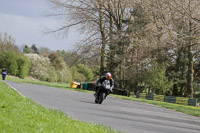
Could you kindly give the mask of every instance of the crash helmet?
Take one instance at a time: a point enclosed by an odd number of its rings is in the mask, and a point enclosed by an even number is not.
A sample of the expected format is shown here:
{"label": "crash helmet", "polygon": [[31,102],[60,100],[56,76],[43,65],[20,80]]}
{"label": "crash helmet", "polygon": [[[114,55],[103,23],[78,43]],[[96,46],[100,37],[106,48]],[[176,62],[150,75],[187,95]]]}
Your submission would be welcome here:
{"label": "crash helmet", "polygon": [[108,80],[112,79],[110,78],[112,77],[110,73],[106,73],[106,79]]}

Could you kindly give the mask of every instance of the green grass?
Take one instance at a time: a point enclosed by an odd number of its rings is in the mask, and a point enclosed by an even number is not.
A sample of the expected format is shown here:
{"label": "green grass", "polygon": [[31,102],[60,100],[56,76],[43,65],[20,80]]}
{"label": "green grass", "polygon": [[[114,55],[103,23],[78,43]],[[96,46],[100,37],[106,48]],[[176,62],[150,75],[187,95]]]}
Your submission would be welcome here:
{"label": "green grass", "polygon": [[28,83],[34,84],[43,85],[54,87],[65,88],[69,88],[69,83],[64,83],[50,82],[41,81],[29,78],[23,79],[22,79],[15,77],[11,76],[7,76],[6,79],[6,80],[15,82]]}
{"label": "green grass", "polygon": [[[197,107],[185,105],[176,104],[163,102],[152,100],[140,99],[132,97],[121,96],[117,95],[112,95],[110,96],[121,98],[123,99],[136,101],[146,103],[151,104],[162,107],[177,111],[185,113],[191,115],[195,116],[200,117],[200,107]],[[7,77],[6,80],[14,81],[16,82],[20,82],[36,84],[45,85],[55,87],[66,89],[74,90],[76,91],[80,91],[92,93],[94,92],[79,89],[75,89],[69,88],[69,84],[50,83],[48,82],[38,81],[27,79],[21,79],[14,77]]]}
{"label": "green grass", "polygon": [[17,77],[11,76],[7,76],[6,79],[8,81],[10,81],[22,83],[28,83],[32,84],[43,85],[53,87],[64,89],[66,89],[74,91],[79,91],[84,92],[93,93],[93,92],[85,90],[74,88],[70,88],[70,87],[69,83],[65,83],[51,82],[41,81],[34,79],[29,78],[23,79],[21,79]]}
{"label": "green grass", "polygon": [[4,82],[0,82],[0,132],[3,133],[52,133],[87,133],[103,133],[101,132],[108,133],[114,133],[115,131],[107,127],[101,126],[103,125],[90,124],[86,122],[74,120],[70,117],[69,117],[65,114],[59,111],[48,109],[45,108],[31,101],[30,99],[23,97],[15,91],[7,86]]}

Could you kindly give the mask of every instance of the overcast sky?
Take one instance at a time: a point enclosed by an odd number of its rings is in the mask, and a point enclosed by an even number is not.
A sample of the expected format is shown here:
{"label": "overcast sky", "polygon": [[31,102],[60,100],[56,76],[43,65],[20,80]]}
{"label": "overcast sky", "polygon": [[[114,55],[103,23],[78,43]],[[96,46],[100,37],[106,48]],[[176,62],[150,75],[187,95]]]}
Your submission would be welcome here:
{"label": "overcast sky", "polygon": [[46,1],[47,0],[0,0],[0,33],[5,33],[5,32],[12,36],[16,41],[16,45],[20,47],[24,44],[30,46],[35,43],[37,47],[46,47],[52,50],[69,50],[74,48],[75,43],[80,37],[79,33],[75,30],[70,30],[64,39],[60,39],[59,37],[48,36],[43,34],[45,30],[44,26],[45,27],[50,27],[48,28],[58,27],[59,23],[59,22],[52,18],[46,17],[45,16],[50,9]]}

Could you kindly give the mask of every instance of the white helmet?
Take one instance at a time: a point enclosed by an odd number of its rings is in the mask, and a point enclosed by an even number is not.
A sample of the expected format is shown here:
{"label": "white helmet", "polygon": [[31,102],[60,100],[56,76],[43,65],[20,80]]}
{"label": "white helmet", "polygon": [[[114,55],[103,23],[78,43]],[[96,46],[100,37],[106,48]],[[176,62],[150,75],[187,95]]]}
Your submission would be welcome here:
{"label": "white helmet", "polygon": [[112,76],[111,75],[110,73],[106,73],[106,79],[110,80]]}

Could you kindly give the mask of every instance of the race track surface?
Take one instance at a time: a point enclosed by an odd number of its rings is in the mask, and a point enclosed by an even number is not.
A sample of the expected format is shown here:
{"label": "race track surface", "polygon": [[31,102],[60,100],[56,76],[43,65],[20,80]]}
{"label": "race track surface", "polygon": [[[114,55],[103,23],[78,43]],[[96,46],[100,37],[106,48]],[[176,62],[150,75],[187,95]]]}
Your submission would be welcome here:
{"label": "race track surface", "polygon": [[6,81],[9,85],[13,87],[19,92],[26,97],[30,98],[36,103],[48,108],[59,110],[67,114],[75,119],[81,120],[93,123],[102,124],[123,133],[200,133],[200,118],[188,115],[183,113],[177,112],[167,109],[144,103],[119,99],[120,98],[114,98],[109,96],[107,100],[103,101],[101,105],[94,103],[94,97],[92,93],[87,93],[67,90],[50,87],[43,86],[23,83],[10,82]]}

